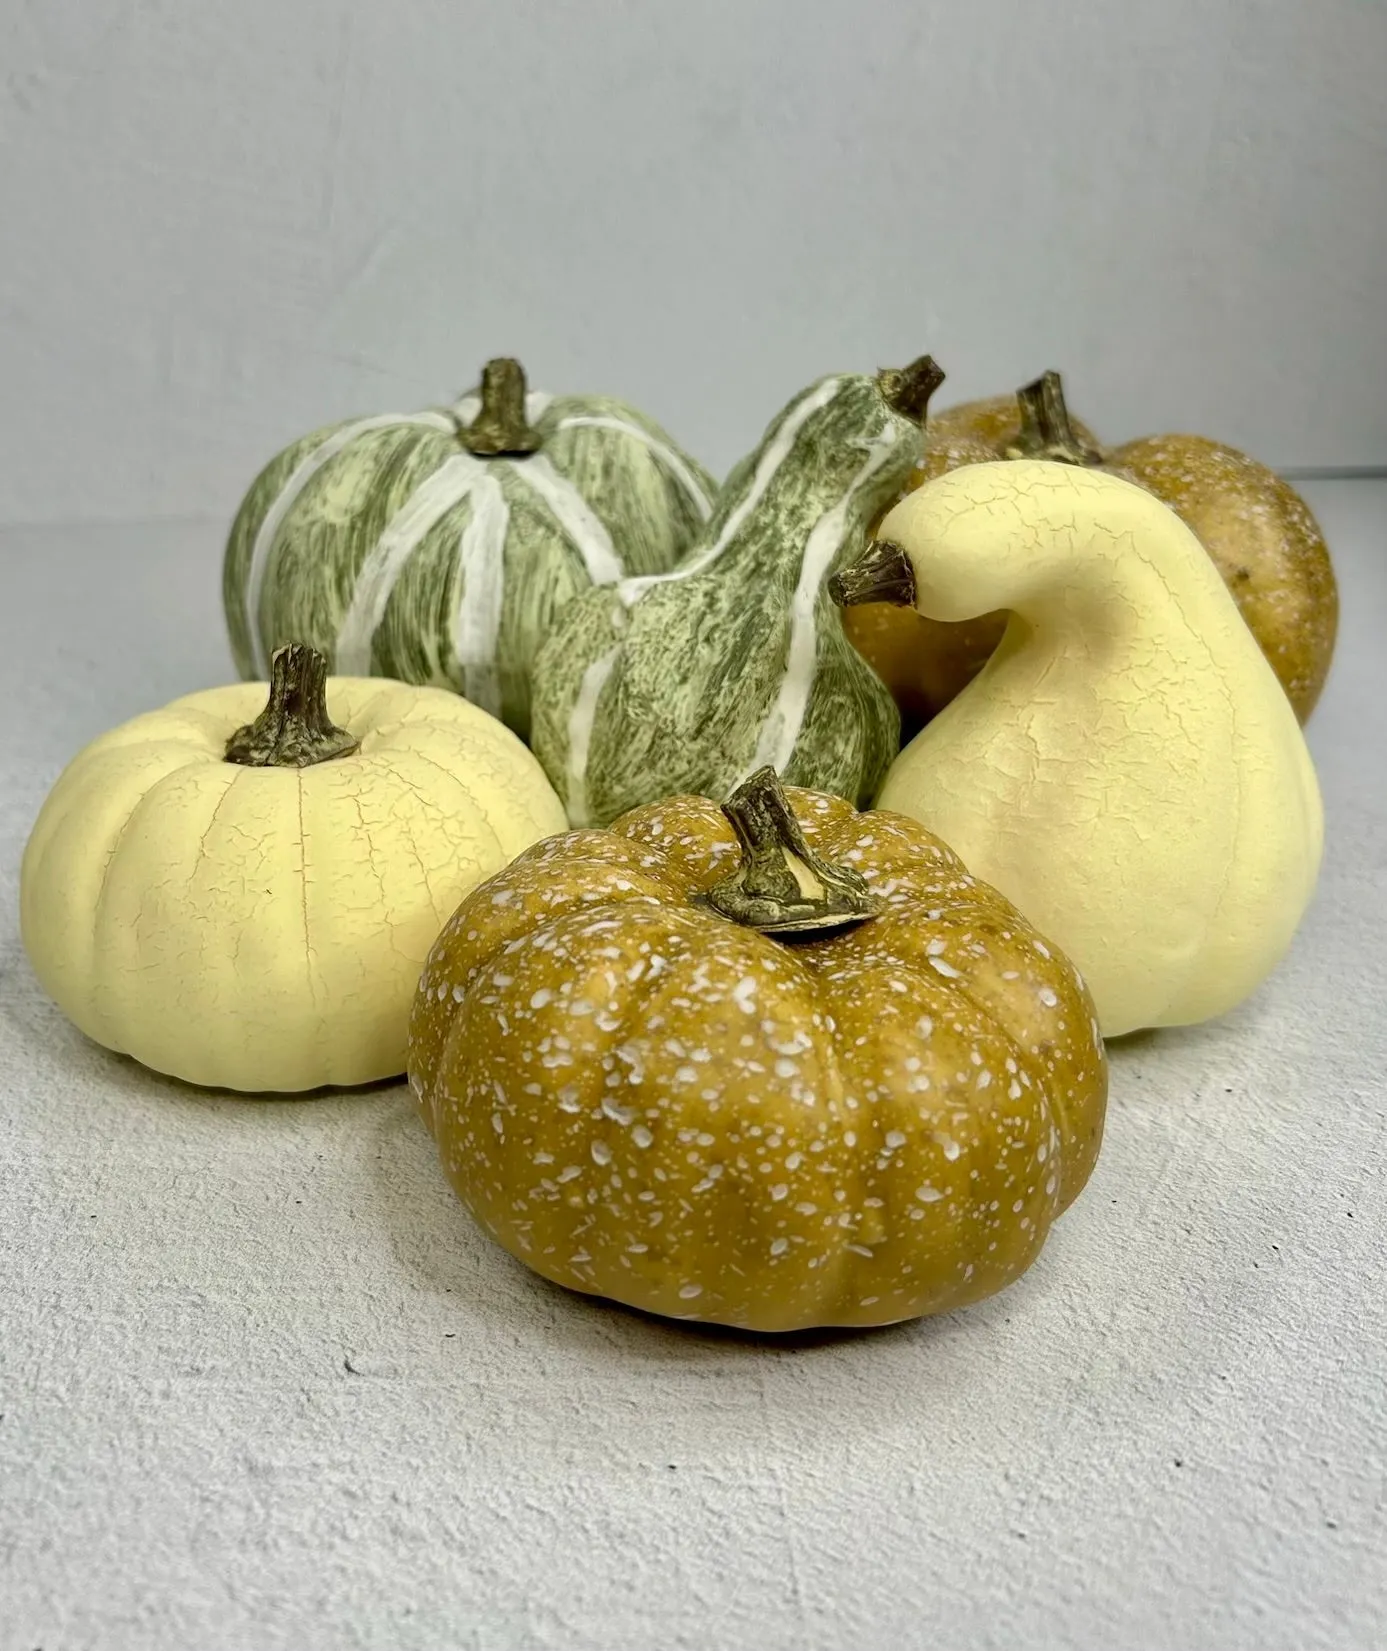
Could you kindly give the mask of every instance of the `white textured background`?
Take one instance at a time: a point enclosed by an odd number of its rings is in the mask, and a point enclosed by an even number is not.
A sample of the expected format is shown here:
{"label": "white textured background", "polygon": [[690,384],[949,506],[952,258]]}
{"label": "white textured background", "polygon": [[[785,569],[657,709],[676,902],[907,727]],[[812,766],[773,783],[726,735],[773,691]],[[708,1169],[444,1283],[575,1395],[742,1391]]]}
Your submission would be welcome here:
{"label": "white textured background", "polygon": [[16,937],[18,855],[43,795],[75,747],[109,724],[230,673],[219,645],[218,522],[0,531],[10,602],[0,620],[0,1651],[1381,1651],[1387,1619],[1387,790],[1380,708],[1387,700],[1387,481],[1308,487],[1336,553],[1346,606],[1339,660],[1309,732],[1328,806],[1328,851],[1319,895],[1285,967],[1239,1012],[1200,1029],[1132,1037],[1114,1047],[1108,1136],[1093,1180],[1025,1279],[990,1302],[948,1319],[779,1346],[663,1325],[546,1286],[482,1238],[456,1202],[404,1088],[281,1103],[220,1097],[164,1080],[83,1041],[39,991]]}
{"label": "white textured background", "polygon": [[520,352],[545,388],[613,391],[644,405],[721,472],[796,388],[827,370],[868,369],[934,350],[959,395],[1007,389],[1051,364],[1067,370],[1074,400],[1109,440],[1180,426],[1224,437],[1278,466],[1383,465],[1387,446],[1387,4],[1366,0],[522,0],[0,0],[0,523],[230,514],[251,475],[281,444],[330,418],[429,402],[469,385],[485,355]]}

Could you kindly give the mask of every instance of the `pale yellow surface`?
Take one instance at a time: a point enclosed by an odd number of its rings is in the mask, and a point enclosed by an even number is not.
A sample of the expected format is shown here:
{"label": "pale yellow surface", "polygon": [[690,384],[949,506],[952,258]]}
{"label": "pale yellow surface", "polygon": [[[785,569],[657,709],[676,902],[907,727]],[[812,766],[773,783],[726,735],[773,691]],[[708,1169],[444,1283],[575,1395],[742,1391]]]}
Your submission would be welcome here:
{"label": "pale yellow surface", "polygon": [[404,1071],[407,1016],[422,962],[443,923],[465,893],[531,843],[566,826],[563,810],[534,758],[502,724],[451,693],[376,679],[329,678],[328,713],[362,740],[356,753],[301,770],[241,767],[221,760],[226,737],[264,708],[267,685],[253,682],[192,694],[98,737],[69,764],[41,811],[26,849],[21,876],[21,930],[35,973],[66,1014],[91,1038],[166,1073],[200,1084],[247,1090],[290,1091],[371,1081]]}
{"label": "pale yellow surface", "polygon": [[1314,888],[1322,847],[1322,810],[1315,774],[1291,706],[1203,547],[1170,510],[1142,489],[1103,473],[1031,460],[972,466],[928,483],[893,509],[877,532],[903,547],[916,570],[918,611],[937,620],[964,620],[1000,608],[1014,613],[1002,645],[981,673],[902,753],[888,774],[878,805],[920,819],[1070,955],[1085,975],[1107,1036],[1149,1026],[1196,1022],[1225,1012],[1253,991],[1285,953]]}

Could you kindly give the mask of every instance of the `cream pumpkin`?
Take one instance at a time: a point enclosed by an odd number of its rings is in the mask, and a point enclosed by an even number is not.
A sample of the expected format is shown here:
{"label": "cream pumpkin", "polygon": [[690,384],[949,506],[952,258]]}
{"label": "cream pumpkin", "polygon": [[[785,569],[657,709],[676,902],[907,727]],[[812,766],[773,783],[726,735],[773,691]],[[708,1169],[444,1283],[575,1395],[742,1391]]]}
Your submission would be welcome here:
{"label": "cream pumpkin", "polygon": [[769,768],[748,779],[724,805],[686,795],[631,811],[606,831],[579,831],[544,842],[473,893],[441,934],[421,979],[410,1029],[410,1078],[456,1190],[483,1228],[528,1266],[564,1285],[659,1313],[762,1330],[879,1324],[960,1307],[1003,1288],[1035,1260],[1053,1220],[1083,1189],[1099,1147],[1108,1073],[1089,998],[1071,963],[914,821],[856,810],[829,794],[779,787]]}
{"label": "cream pumpkin", "polygon": [[294,1091],[378,1080],[403,1071],[408,1013],[419,969],[443,921],[468,890],[530,844],[565,825],[563,810],[533,757],[501,723],[449,692],[375,679],[325,678],[325,663],[309,649],[285,648],[276,653],[269,707],[263,682],[193,693],[100,736],[71,762],[45,803],[26,847],[20,879],[23,941],[41,983],[83,1033],[158,1070],[203,1085],[254,1091]]}
{"label": "cream pumpkin", "polygon": [[1257,987],[1286,951],[1313,892],[1322,848],[1322,811],[1315,773],[1292,707],[1202,544],[1171,510],[1144,490],[1109,473],[1026,459],[962,468],[925,484],[885,516],[878,541],[832,587],[840,602],[893,600],[942,621],[962,621],[1003,609],[1012,614],[1002,642],[980,674],[911,743],[893,765],[877,800],[936,831],[1075,960],[1090,985],[1105,1035],[1208,1019],[1230,1009]]}

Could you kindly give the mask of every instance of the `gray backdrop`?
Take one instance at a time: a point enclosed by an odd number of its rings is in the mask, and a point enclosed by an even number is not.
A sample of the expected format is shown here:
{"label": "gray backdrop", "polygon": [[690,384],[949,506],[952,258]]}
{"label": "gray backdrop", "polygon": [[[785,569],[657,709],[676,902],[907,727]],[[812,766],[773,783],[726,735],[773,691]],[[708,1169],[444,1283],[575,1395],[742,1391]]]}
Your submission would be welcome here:
{"label": "gray backdrop", "polygon": [[1072,398],[1111,440],[1175,425],[1220,434],[1283,466],[1366,466],[1387,462],[1387,8],[1376,0],[630,0],[0,0],[0,523],[229,515],[255,467],[295,434],[338,416],[426,403],[462,389],[487,353],[520,352],[542,388],[611,390],[644,405],[721,472],[794,389],[821,372],[937,353],[957,395],[1007,388],[1052,363],[1067,370]]}

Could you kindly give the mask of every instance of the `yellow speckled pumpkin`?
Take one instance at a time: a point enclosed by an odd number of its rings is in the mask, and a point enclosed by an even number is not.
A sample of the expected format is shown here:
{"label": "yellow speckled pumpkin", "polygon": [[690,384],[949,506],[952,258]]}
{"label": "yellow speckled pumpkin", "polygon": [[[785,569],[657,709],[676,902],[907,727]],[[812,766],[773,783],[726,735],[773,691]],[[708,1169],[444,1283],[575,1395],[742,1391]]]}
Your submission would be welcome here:
{"label": "yellow speckled pumpkin", "polygon": [[719,807],[703,797],[678,797],[625,814],[606,831],[575,831],[539,844],[467,897],[431,951],[416,997],[409,1035],[409,1077],[456,1191],[485,1230],[531,1268],[566,1286],[661,1314],[768,1331],[881,1324],[959,1307],[1000,1290],[1035,1260],[1051,1223],[1086,1183],[1100,1143],[1108,1073],[1089,995],[1071,964],[921,825],[814,792],[786,790],[764,769]]}

